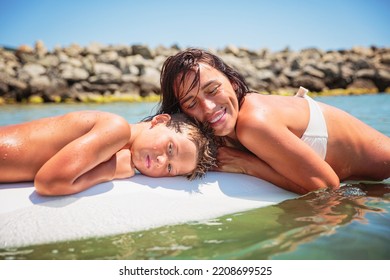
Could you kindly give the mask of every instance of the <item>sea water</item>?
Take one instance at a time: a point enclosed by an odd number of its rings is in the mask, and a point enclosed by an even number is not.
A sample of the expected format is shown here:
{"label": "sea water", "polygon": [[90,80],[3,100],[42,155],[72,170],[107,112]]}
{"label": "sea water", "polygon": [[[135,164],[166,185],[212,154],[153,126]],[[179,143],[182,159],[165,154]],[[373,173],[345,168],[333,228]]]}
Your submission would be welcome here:
{"label": "sea water", "polygon": [[[0,250],[0,259],[297,259],[301,260],[314,259],[360,259],[369,260],[390,259],[390,181],[376,183],[349,184],[336,191],[325,191],[313,192],[301,197],[274,205],[245,212],[228,215],[207,221],[195,222],[112,236]],[[77,110],[103,110],[120,114],[130,122],[136,122],[154,113],[157,107],[156,103],[119,103],[115,104],[80,104],[22,105],[0,106],[0,125],[15,123]],[[380,94],[378,95],[347,96],[315,98],[320,101],[340,108],[357,117],[390,137],[390,94]]]}

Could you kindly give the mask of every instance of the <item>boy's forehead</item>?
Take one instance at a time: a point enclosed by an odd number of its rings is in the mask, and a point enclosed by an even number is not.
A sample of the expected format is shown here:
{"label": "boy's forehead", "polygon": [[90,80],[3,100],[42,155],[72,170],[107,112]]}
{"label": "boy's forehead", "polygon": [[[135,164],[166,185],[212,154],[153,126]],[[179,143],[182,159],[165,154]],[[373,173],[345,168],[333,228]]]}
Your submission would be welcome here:
{"label": "boy's forehead", "polygon": [[[172,134],[174,138],[181,138],[186,139],[190,141],[190,132],[194,129],[185,123],[181,123],[180,127],[180,131],[177,131],[174,124],[168,125],[166,123],[162,123],[160,124],[159,125],[159,129],[158,133],[156,130],[156,133]],[[173,120],[170,121],[174,122]]]}

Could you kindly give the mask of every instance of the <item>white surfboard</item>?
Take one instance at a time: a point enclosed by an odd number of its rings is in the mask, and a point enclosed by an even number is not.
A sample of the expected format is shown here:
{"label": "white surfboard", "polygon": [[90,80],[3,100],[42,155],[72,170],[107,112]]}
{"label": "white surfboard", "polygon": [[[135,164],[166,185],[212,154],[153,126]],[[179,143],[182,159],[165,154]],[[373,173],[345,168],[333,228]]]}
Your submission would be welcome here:
{"label": "white surfboard", "polygon": [[93,237],[97,237],[137,231],[163,226],[198,221],[203,221],[229,214],[266,206],[297,197],[297,195],[282,189],[262,180],[247,175],[215,172],[209,172],[205,178],[201,180],[188,181],[185,177],[163,178],[150,178],[140,174],[125,180],[116,180],[100,184],[78,194],[58,197],[44,197],[37,194],[32,183],[0,184],[0,248],[17,247]]}

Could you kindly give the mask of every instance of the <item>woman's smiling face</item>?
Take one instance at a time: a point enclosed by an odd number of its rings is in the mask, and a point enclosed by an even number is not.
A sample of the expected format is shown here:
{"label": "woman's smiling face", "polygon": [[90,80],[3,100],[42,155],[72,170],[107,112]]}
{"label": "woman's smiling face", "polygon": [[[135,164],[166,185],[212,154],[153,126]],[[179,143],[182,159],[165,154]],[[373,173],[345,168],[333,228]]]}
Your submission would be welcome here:
{"label": "woman's smiling face", "polygon": [[195,78],[195,71],[189,72],[182,84],[175,93],[180,103],[182,111],[203,123],[208,122],[214,130],[216,136],[233,136],[235,133],[235,127],[238,115],[239,106],[236,94],[231,83],[225,75],[216,69],[207,64],[199,63],[199,84],[189,90]]}

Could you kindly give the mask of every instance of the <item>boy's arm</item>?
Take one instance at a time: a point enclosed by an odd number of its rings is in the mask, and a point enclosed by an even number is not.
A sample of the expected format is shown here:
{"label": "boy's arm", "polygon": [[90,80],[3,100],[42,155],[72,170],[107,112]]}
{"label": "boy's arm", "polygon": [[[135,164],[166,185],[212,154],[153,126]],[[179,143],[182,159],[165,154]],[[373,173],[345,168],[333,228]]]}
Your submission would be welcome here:
{"label": "boy's arm", "polygon": [[88,120],[94,122],[93,126],[85,134],[71,142],[64,147],[43,165],[36,175],[34,182],[37,192],[43,195],[64,195],[76,193],[84,190],[98,183],[111,180],[117,178],[129,177],[135,174],[131,165],[130,152],[125,156],[126,152],[121,151],[128,142],[130,137],[130,126],[122,117],[109,113],[96,113],[95,118]]}
{"label": "boy's arm", "polygon": [[[70,187],[65,189],[71,193],[78,192],[88,188],[91,186],[114,179],[119,179],[131,177],[135,175],[135,170],[131,163],[131,154],[129,149],[122,149],[111,157],[108,161],[103,162],[99,164],[92,169],[83,174],[77,178]],[[69,193],[60,193],[59,195],[64,195]],[[113,176],[110,175],[114,172]]]}

